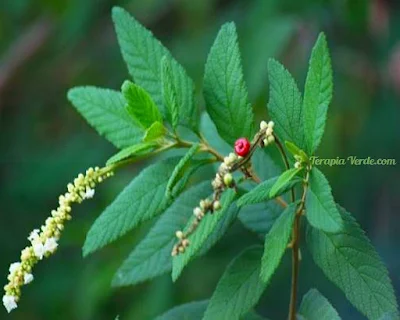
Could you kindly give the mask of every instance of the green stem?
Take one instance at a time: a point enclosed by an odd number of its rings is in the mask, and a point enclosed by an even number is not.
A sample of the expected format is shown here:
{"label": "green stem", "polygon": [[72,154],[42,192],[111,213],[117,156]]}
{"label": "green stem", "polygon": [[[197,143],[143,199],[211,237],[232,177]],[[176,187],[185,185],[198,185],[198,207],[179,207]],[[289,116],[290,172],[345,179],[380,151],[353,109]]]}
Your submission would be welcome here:
{"label": "green stem", "polygon": [[300,261],[299,257],[300,237],[301,218],[303,211],[305,207],[305,201],[308,187],[309,173],[309,168],[307,168],[306,176],[303,183],[303,192],[301,200],[298,209],[297,209],[293,227],[293,236],[291,244],[292,250],[292,275],[291,292],[289,309],[289,313],[288,320],[296,320],[296,313],[297,295],[298,285],[299,267]]}
{"label": "green stem", "polygon": [[[289,170],[290,167],[288,158],[281,143],[279,139],[276,135],[274,135],[275,139],[276,145],[281,155],[283,161],[285,165],[286,170]],[[291,189],[291,201],[294,202],[295,200],[295,191],[294,187],[292,188]]]}

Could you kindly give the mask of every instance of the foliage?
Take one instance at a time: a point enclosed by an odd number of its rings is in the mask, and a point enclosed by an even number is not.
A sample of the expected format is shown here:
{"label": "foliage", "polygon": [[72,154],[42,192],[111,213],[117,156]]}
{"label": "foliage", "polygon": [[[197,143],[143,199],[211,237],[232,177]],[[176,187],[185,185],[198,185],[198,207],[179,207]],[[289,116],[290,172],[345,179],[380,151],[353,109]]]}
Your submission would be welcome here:
{"label": "foliage", "polygon": [[[293,77],[278,61],[269,60],[270,95],[269,112],[276,125],[264,124],[254,138],[252,147],[257,148],[258,141],[267,139],[275,126],[277,145],[288,164],[288,157],[278,139],[283,139],[287,148],[297,161],[295,169],[289,167],[277,177],[270,178],[244,194],[238,201],[239,207],[272,200],[302,184],[304,189],[302,197],[297,200],[292,197],[292,201],[273,223],[265,237],[264,254],[260,248],[249,248],[239,255],[228,267],[206,307],[204,302],[195,306],[205,310],[203,319],[238,319],[249,311],[256,304],[276,270],[292,236],[290,247],[299,251],[299,222],[304,214],[310,223],[307,242],[315,261],[330,279],[342,289],[351,303],[371,319],[378,319],[386,313],[397,310],[397,304],[387,272],[376,253],[349,214],[336,207],[328,181],[320,170],[312,167],[308,159],[313,155],[320,143],[324,130],[328,107],[332,97],[332,70],[325,34],[320,34],[312,51],[303,100]],[[187,233],[187,243],[172,261],[172,277],[175,281],[193,257],[199,254],[212,234],[218,231],[218,239],[226,229],[217,224],[229,225],[236,217],[238,209],[234,203],[238,190],[229,189],[222,194],[221,208],[203,218],[192,217],[184,228],[177,216],[168,217],[190,199],[191,208],[205,195],[193,188],[189,193],[181,195],[172,206],[163,195],[169,194],[196,153],[208,152],[218,160],[222,160],[198,132],[194,121],[198,116],[191,103],[185,106],[182,100],[192,101],[193,88],[184,71],[157,40],[122,9],[113,9],[113,17],[123,55],[134,78],[141,87],[126,81],[121,90],[127,102],[127,111],[139,125],[145,129],[161,121],[161,115],[152,99],[156,102],[174,131],[163,134],[173,138],[172,147],[189,147],[188,153],[179,162],[173,161],[161,162],[143,171],[104,213],[98,219],[89,232],[84,248],[85,254],[98,249],[122,235],[141,222],[164,213],[143,243],[138,246],[121,268],[114,285],[128,285],[147,279],[171,269],[167,251],[172,247],[173,227],[184,230],[178,238]],[[231,145],[239,137],[251,137],[254,131],[254,119],[244,82],[235,24],[229,23],[223,25],[210,51],[205,68],[204,93],[207,110],[221,137]],[[303,318],[339,318],[337,313],[326,299],[313,289],[304,298],[299,311]],[[179,124],[188,125],[200,138],[200,142],[182,142],[177,129]],[[235,160],[224,158],[229,169]],[[231,183],[217,173],[229,188]],[[240,161],[231,168],[242,168]],[[217,196],[220,189],[213,184]],[[298,264],[298,257],[294,255],[294,264]],[[193,225],[199,228],[192,234]],[[191,209],[184,207],[190,214]]]}

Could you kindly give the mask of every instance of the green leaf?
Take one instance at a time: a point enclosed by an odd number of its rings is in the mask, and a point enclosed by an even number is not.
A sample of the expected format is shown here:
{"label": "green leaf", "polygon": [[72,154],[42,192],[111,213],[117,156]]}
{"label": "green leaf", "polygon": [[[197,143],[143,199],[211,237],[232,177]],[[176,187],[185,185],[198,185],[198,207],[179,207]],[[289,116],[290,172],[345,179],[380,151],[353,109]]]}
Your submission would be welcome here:
{"label": "green leaf", "polygon": [[325,125],[328,107],[332,98],[333,84],[331,63],[325,35],[321,33],[318,38],[311,55],[308,72],[305,85],[304,99],[303,103],[305,127],[305,135],[307,148],[306,152],[310,155],[313,154],[319,145],[324,132]]}
{"label": "green leaf", "polygon": [[278,217],[282,214],[283,210],[281,206],[274,202],[270,201],[242,207],[238,216],[239,219],[247,229],[251,230],[259,235],[264,239],[265,235],[271,228]]}
{"label": "green leaf", "polygon": [[400,319],[399,315],[396,310],[396,312],[390,312],[386,313],[380,318],[378,319],[381,320],[398,320]]}
{"label": "green leaf", "polygon": [[149,142],[160,139],[160,138],[164,137],[167,131],[167,130],[163,124],[157,121],[156,121],[147,129],[143,138],[144,143],[145,142]]}
{"label": "green leaf", "polygon": [[295,177],[302,169],[303,168],[291,168],[281,174],[277,180],[272,186],[270,190],[269,197],[272,198],[276,197],[277,195],[282,193],[282,190],[286,190],[287,186]]}
{"label": "green leaf", "polygon": [[267,180],[276,176],[280,175],[282,171],[283,165],[281,156],[277,148],[262,148],[256,149],[252,156],[252,166],[254,170],[260,178],[262,180]]}
{"label": "green leaf", "polygon": [[299,311],[299,314],[307,320],[341,320],[340,316],[335,309],[330,303],[319,291],[315,289],[311,289],[303,298]]}
{"label": "green leaf", "polygon": [[310,224],[314,227],[327,232],[338,232],[341,228],[343,223],[339,212],[334,201],[329,183],[321,171],[314,166],[311,172],[310,171],[309,186],[307,193],[305,207],[306,205],[306,216]]}
{"label": "green leaf", "polygon": [[259,300],[267,284],[260,281],[259,276],[261,267],[260,262],[262,254],[262,248],[258,246],[248,248],[235,258],[227,268],[219,281],[210,301],[204,316],[202,320],[232,320],[239,319],[251,309]]}
{"label": "green leaf", "polygon": [[[195,99],[195,87],[193,81],[188,77],[183,69],[178,67],[176,61],[172,61],[170,57],[164,56],[161,63],[161,70],[162,90],[163,100],[168,112],[171,124],[176,129],[179,123],[180,124],[189,128],[196,132],[198,131],[199,119],[199,111]],[[180,90],[190,93],[189,97],[184,97],[179,94]],[[173,67],[177,71],[173,72]]]}
{"label": "green leaf", "polygon": [[289,239],[292,232],[292,228],[297,206],[297,203],[291,203],[282,213],[280,217],[277,219],[269,232],[265,237],[264,252],[262,259],[261,268],[261,279],[267,284],[277,268],[286,250]]}
{"label": "green leaf", "polygon": [[145,28],[126,11],[118,7],[114,7],[112,11],[112,17],[114,22],[118,40],[123,57],[128,67],[129,72],[136,83],[147,91],[160,109],[163,115],[166,114],[163,102],[161,76],[161,60],[166,55],[171,62],[171,72],[175,81],[177,103],[186,107],[188,113],[194,118],[190,118],[197,120],[196,106],[194,105],[192,81],[187,75],[184,69],[172,57],[167,49],[156,39],[150,31]]}
{"label": "green leaf", "polygon": [[88,123],[97,130],[99,134],[103,136],[118,148],[124,148],[140,142],[141,138],[143,134],[143,130],[130,118],[124,107],[125,101],[122,95],[118,92],[113,90],[87,86],[88,87],[76,87],[68,91],[68,98],[81,115],[85,118]]}
{"label": "green leaf", "polygon": [[191,188],[178,197],[176,201],[167,209],[140,243],[136,247],[118,270],[113,279],[113,286],[124,286],[136,284],[155,277],[172,270],[172,260],[171,253],[173,246],[177,240],[175,234],[176,230],[182,230],[193,214],[193,208],[197,206],[200,200],[208,196],[212,193],[211,184],[207,181]]}
{"label": "green leaf", "polygon": [[[205,300],[203,301],[197,301],[184,304],[175,307],[169,310],[162,315],[158,316],[155,320],[198,320],[202,319],[202,317],[207,307],[209,300]],[[253,312],[250,312],[243,317],[242,316],[242,320],[267,320]]]}
{"label": "green leaf", "polygon": [[307,154],[301,149],[293,143],[289,141],[285,141],[286,148],[287,148],[289,152],[293,154],[295,156],[299,156],[303,162],[308,162],[309,160]]}
{"label": "green leaf", "polygon": [[111,165],[126,159],[129,158],[139,158],[149,154],[152,151],[158,146],[158,144],[153,142],[149,143],[147,142],[145,143],[140,143],[129,147],[122,150],[113,156],[107,161],[106,166]]}
{"label": "green leaf", "polygon": [[276,123],[275,131],[281,139],[296,142],[294,143],[302,148],[304,147],[304,129],[302,103],[302,97],[295,81],[291,75],[280,63],[273,59],[269,59],[268,67],[270,86],[270,97],[268,107],[271,117]]}
{"label": "green leaf", "polygon": [[171,122],[173,128],[176,129],[179,123],[179,109],[176,94],[176,90],[172,76],[170,63],[167,57],[162,57],[161,70],[162,90],[163,100],[165,105],[168,111],[169,118],[170,124]]}
{"label": "green leaf", "polygon": [[253,114],[252,109],[248,101],[248,95],[243,76],[241,61],[235,25],[231,22],[223,25],[212,47],[208,57],[205,69],[204,84],[204,95],[207,110],[216,126],[221,137],[232,146],[238,137],[243,137],[251,138],[253,130]]}
{"label": "green leaf", "polygon": [[[270,191],[277,181],[279,177],[275,177],[262,182],[254,188],[240,198],[237,203],[238,206],[241,207],[245,205],[260,203],[260,202],[267,201],[271,199],[270,195]],[[295,176],[289,183],[280,188],[279,193],[275,194],[275,196],[282,194],[286,192],[293,187],[298,183],[301,182],[301,179]]]}
{"label": "green leaf", "polygon": [[181,159],[175,168],[167,184],[166,190],[166,194],[167,198],[170,198],[174,187],[177,181],[183,174],[190,164],[191,160],[198,150],[199,147],[199,143],[195,143]]}
{"label": "green leaf", "polygon": [[101,248],[125,234],[142,222],[150,219],[161,214],[165,209],[168,203],[164,196],[167,183],[172,172],[178,161],[175,157],[155,164],[143,170],[118,196],[95,221],[87,235],[83,250],[84,257],[85,256]]}
{"label": "green leaf", "polygon": [[[172,277],[173,281],[177,280],[183,269],[200,250],[207,239],[213,232],[214,230],[218,230],[220,226],[224,224],[224,220],[227,219],[231,221],[236,217],[238,210],[236,206],[232,206],[232,209],[229,208],[236,196],[235,190],[229,189],[222,194],[221,203],[222,208],[212,214],[208,214],[204,217],[194,233],[189,236],[190,245],[184,252],[173,258],[173,264]],[[192,223],[194,218],[193,216],[187,225],[185,231]],[[222,236],[221,232],[219,236]]]}
{"label": "green leaf", "polygon": [[221,138],[213,122],[207,112],[203,112],[201,116],[200,126],[200,130],[201,132],[212,147],[217,150],[220,154],[228,154],[233,151],[232,150],[232,146],[230,145]]}
{"label": "green leaf", "polygon": [[192,302],[177,306],[170,310],[166,312],[162,315],[157,317],[155,320],[180,320],[201,319],[207,307],[208,301],[209,300],[200,301]]}
{"label": "green leaf", "polygon": [[130,81],[126,80],[123,84],[121,89],[122,93],[127,101],[126,108],[128,112],[137,123],[145,129],[147,129],[155,122],[162,122],[162,117],[157,107],[154,102],[151,98],[149,94],[142,88],[136,85]]}
{"label": "green leaf", "polygon": [[382,262],[378,254],[363,231],[353,217],[338,205],[338,209],[342,217],[344,224],[342,230],[337,233],[327,233],[321,230],[309,226],[307,234],[307,244],[315,262],[322,270],[328,279],[330,280],[342,290],[349,301],[362,313],[369,319],[373,320],[378,319],[388,312],[393,312],[397,313],[398,308],[392,285],[386,268]]}

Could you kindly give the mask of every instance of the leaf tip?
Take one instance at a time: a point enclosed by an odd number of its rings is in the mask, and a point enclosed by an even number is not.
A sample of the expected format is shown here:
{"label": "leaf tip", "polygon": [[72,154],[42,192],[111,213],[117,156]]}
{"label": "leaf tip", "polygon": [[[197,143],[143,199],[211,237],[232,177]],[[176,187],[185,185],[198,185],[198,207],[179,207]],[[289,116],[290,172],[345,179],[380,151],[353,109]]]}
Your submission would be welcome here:
{"label": "leaf tip", "polygon": [[173,282],[175,283],[177,280],[179,276],[179,273],[177,269],[173,267],[172,273],[171,276]]}
{"label": "leaf tip", "polygon": [[273,58],[269,58],[268,61],[268,69],[275,68],[281,65],[277,60]]}
{"label": "leaf tip", "polygon": [[132,86],[133,84],[134,83],[129,80],[125,80],[122,85],[121,88],[121,92],[124,93],[126,93]]}
{"label": "leaf tip", "polygon": [[75,99],[76,101],[76,99],[79,94],[85,87],[72,87],[74,88],[70,88],[67,92],[67,98],[72,104]]}
{"label": "leaf tip", "polygon": [[85,258],[89,255],[90,255],[91,251],[91,250],[88,249],[86,245],[86,243],[85,243],[82,249],[82,257]]}
{"label": "leaf tip", "polygon": [[114,23],[117,23],[118,20],[120,15],[125,14],[127,14],[127,11],[121,7],[117,6],[113,6],[111,10],[112,17],[112,21],[113,19]]}

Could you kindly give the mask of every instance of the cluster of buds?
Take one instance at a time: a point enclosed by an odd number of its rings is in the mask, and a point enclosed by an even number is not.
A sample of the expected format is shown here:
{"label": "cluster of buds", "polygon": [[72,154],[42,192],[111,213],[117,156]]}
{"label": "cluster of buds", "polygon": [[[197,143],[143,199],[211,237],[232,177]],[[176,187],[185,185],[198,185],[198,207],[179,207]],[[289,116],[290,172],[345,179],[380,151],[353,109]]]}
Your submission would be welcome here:
{"label": "cluster of buds", "polygon": [[47,218],[44,225],[39,229],[33,230],[28,238],[31,244],[21,251],[20,262],[15,262],[10,265],[8,279],[9,283],[4,286],[5,293],[3,297],[3,305],[9,313],[16,308],[21,295],[21,287],[33,281],[32,269],[37,262],[53,254],[56,250],[58,246],[58,241],[64,228],[65,222],[71,219],[71,205],[74,203],[79,203],[94,196],[96,184],[113,175],[113,172],[108,170],[108,168],[102,169],[95,167],[87,170],[85,175],[79,174],[73,183],[68,184],[67,188],[67,192],[59,197],[59,207],[51,212],[51,217]]}
{"label": "cluster of buds", "polygon": [[225,157],[223,162],[222,162],[214,179],[212,182],[212,186],[215,193],[220,194],[225,188],[229,188],[233,186],[234,182],[233,177],[231,173],[232,166],[240,159],[235,153],[230,153],[229,155]]}
{"label": "cluster of buds", "polygon": [[175,233],[178,239],[178,243],[173,248],[171,255],[175,256],[186,251],[185,250],[190,244],[188,237],[194,232],[201,221],[207,213],[213,213],[221,209],[220,197],[223,191],[227,188],[233,188],[235,185],[233,177],[230,171],[232,167],[240,158],[234,153],[231,153],[226,157],[224,158],[224,162],[221,163],[215,178],[212,182],[212,186],[214,191],[212,200],[207,198],[200,201],[199,206],[194,208],[193,212],[194,216],[194,220],[186,232],[179,230]]}
{"label": "cluster of buds", "polygon": [[186,248],[188,247],[190,243],[188,239],[189,235],[193,233],[196,229],[199,224],[206,214],[210,212],[211,214],[215,211],[221,210],[221,204],[219,200],[219,196],[214,192],[214,199],[212,200],[208,199],[208,198],[201,200],[199,206],[193,209],[194,219],[189,229],[185,232],[180,230],[176,231],[176,237],[178,238],[178,242],[173,248],[171,255],[175,256],[181,253],[184,253]]}
{"label": "cluster of buds", "polygon": [[264,136],[262,140],[262,146],[267,146],[275,141],[274,130],[273,131],[274,126],[274,122],[273,121],[269,121],[268,123],[265,121],[261,121],[260,124],[260,129]]}

